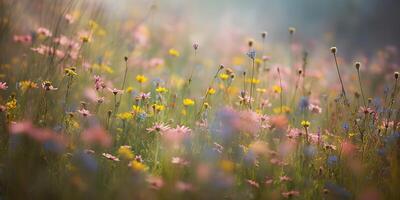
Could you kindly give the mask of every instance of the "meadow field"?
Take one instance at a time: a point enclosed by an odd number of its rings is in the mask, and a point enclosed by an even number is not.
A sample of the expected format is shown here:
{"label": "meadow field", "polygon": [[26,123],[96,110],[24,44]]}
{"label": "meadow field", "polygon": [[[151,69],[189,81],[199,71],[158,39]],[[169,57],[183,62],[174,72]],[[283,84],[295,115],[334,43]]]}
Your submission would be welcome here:
{"label": "meadow field", "polygon": [[[0,199],[292,199],[354,199],[361,200],[400,199],[400,112],[399,53],[397,44],[383,44],[364,51],[349,44],[359,36],[338,39],[335,29],[324,29],[320,37],[315,37],[307,23],[290,25],[290,20],[268,18],[257,21],[255,16],[246,18],[255,6],[238,1],[203,1],[95,0],[0,0]],[[228,8],[243,8],[243,13],[228,13]],[[379,44],[379,38],[373,38],[374,44]],[[324,23],[324,27],[339,26]]]}

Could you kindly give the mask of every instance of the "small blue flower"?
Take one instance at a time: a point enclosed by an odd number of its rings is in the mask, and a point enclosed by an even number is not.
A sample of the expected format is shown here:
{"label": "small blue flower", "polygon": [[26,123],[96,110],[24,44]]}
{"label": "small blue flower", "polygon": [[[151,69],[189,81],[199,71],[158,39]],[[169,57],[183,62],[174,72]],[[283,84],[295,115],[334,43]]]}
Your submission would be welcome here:
{"label": "small blue flower", "polygon": [[347,132],[348,132],[350,127],[349,128],[349,124],[346,122],[345,121],[342,125],[342,128]]}
{"label": "small blue flower", "polygon": [[327,164],[330,166],[332,166],[336,164],[337,164],[338,160],[338,157],[336,155],[332,155],[330,156],[329,156],[327,160]]}
{"label": "small blue flower", "polygon": [[256,52],[253,50],[249,50],[251,51],[247,52],[247,56],[252,59],[254,60],[256,56]]}
{"label": "small blue flower", "polygon": [[299,104],[300,109],[303,111],[308,109],[309,105],[309,101],[308,97],[301,97]]}

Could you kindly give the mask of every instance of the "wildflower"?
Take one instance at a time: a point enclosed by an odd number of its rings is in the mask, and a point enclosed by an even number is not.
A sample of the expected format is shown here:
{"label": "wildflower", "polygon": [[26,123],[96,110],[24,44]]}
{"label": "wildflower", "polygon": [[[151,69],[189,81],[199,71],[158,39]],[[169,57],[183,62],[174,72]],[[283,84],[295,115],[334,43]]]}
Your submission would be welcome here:
{"label": "wildflower", "polygon": [[99,126],[95,126],[85,130],[81,135],[81,140],[86,143],[91,144],[98,144],[104,147],[109,147],[111,144],[112,140],[111,138],[104,129]]}
{"label": "wildflower", "polygon": [[295,196],[299,196],[300,194],[300,192],[298,191],[292,190],[294,191],[283,192],[281,193],[284,198],[290,198]]}
{"label": "wildflower", "polygon": [[172,157],[171,163],[173,164],[177,164],[183,166],[185,166],[189,164],[189,161],[186,160],[180,157]]}
{"label": "wildflower", "polygon": [[273,108],[273,112],[277,114],[286,113],[290,113],[291,109],[287,106],[283,105],[282,107],[277,107]]}
{"label": "wildflower", "polygon": [[292,181],[292,179],[290,177],[286,176],[282,176],[279,178],[281,182],[286,182],[284,181],[288,182],[286,181]]}
{"label": "wildflower", "polygon": [[6,82],[0,82],[0,90],[6,90],[8,87]]}
{"label": "wildflower", "polygon": [[183,105],[186,106],[191,106],[195,104],[195,101],[191,99],[187,98],[186,97],[183,101]]}
{"label": "wildflower", "polygon": [[42,88],[47,91],[53,90],[57,90],[59,88],[55,88],[50,81],[45,81],[43,82],[42,83]]}
{"label": "wildflower", "polygon": [[126,88],[125,91],[125,92],[130,93],[134,90],[134,88],[130,86]]}
{"label": "wildflower", "polygon": [[28,44],[32,42],[32,36],[30,35],[14,35],[13,37],[13,41],[16,42],[26,44]]}
{"label": "wildflower", "polygon": [[194,43],[193,46],[194,50],[197,50],[199,48],[199,44],[198,43]]}
{"label": "wildflower", "polygon": [[169,92],[167,91],[169,90],[164,87],[157,87],[156,90],[156,92],[160,93],[164,93]]}
{"label": "wildflower", "polygon": [[42,27],[39,27],[36,32],[40,35],[44,37],[50,37],[52,36],[52,32],[51,34],[50,30],[47,29]]}
{"label": "wildflower", "polygon": [[113,161],[118,162],[120,161],[120,159],[108,153],[102,153],[102,156],[108,159]]}
{"label": "wildflower", "polygon": [[132,113],[128,112],[122,112],[124,113],[120,113],[116,115],[116,117],[122,120],[128,120],[132,119],[133,115],[132,117]]}
{"label": "wildflower", "polygon": [[134,157],[134,155],[131,150],[131,146],[123,145],[125,146],[120,146],[118,150],[118,155],[122,158],[126,160],[132,160]]}
{"label": "wildflower", "polygon": [[64,19],[69,23],[67,24],[71,24],[74,23],[75,19],[73,15],[69,14],[66,14],[64,17]]}
{"label": "wildflower", "polygon": [[327,162],[328,165],[331,166],[335,165],[338,161],[338,157],[334,155],[332,155],[328,157]]}
{"label": "wildflower", "polygon": [[142,93],[144,92],[140,93],[138,97],[136,98],[139,100],[145,101],[146,100],[152,98],[150,97],[151,93],[150,92],[146,93]]}
{"label": "wildflower", "polygon": [[135,160],[134,160],[130,162],[128,166],[132,168],[135,171],[146,171],[146,167],[147,169],[146,165],[145,165],[142,163]]}
{"label": "wildflower", "polygon": [[96,90],[103,89],[107,86],[105,84],[104,82],[100,76],[96,75],[94,76],[95,86]]}
{"label": "wildflower", "polygon": [[136,81],[140,82],[138,83],[143,83],[147,82],[147,77],[146,77],[143,75],[137,75],[136,77]]}
{"label": "wildflower", "polygon": [[259,183],[257,183],[257,182],[253,180],[247,179],[246,182],[251,186],[257,188],[259,188]]}
{"label": "wildflower", "polygon": [[246,105],[251,103],[249,102],[253,102],[254,100],[255,99],[247,95],[242,95],[240,96],[239,97],[239,103],[242,105]]}
{"label": "wildflower", "polygon": [[216,90],[215,89],[210,87],[207,92],[208,94],[212,95],[216,93]]}
{"label": "wildflower", "polygon": [[183,126],[181,126],[177,125],[176,128],[172,128],[168,129],[165,131],[160,132],[163,139],[166,143],[175,148],[178,148],[179,146],[182,142],[183,141],[189,137],[192,130],[190,128]]}
{"label": "wildflower", "polygon": [[305,120],[303,120],[302,119],[301,124],[304,128],[308,128],[310,126],[310,122]]}
{"label": "wildflower", "polygon": [[19,88],[23,91],[27,91],[25,90],[36,88],[38,87],[37,84],[29,80],[25,80],[27,81],[20,81],[18,85],[19,85]]}
{"label": "wildflower", "polygon": [[0,113],[3,112],[5,112],[7,109],[7,107],[2,105],[0,105]]}
{"label": "wildflower", "polygon": [[163,123],[154,123],[152,127],[146,129],[149,133],[152,132],[164,132],[168,130],[169,129],[171,128],[167,125]]}
{"label": "wildflower", "polygon": [[310,104],[308,107],[311,112],[317,114],[323,113],[322,112],[322,108],[319,106],[314,104]]}
{"label": "wildflower", "polygon": [[92,115],[91,114],[90,111],[85,109],[86,108],[82,108],[76,112],[80,113],[83,117],[87,117]]}
{"label": "wildflower", "polygon": [[124,93],[123,92],[123,90],[120,90],[115,88],[111,89],[109,88],[107,89],[115,95],[120,94]]}
{"label": "wildflower", "polygon": [[259,79],[252,78],[254,79],[248,79],[245,81],[253,84],[257,84],[261,82],[260,81]]}
{"label": "wildflower", "polygon": [[70,67],[65,69],[64,68],[64,72],[66,76],[73,77],[78,75],[76,72],[76,68],[74,67]]}
{"label": "wildflower", "polygon": [[5,106],[7,110],[12,110],[16,108],[17,106],[17,101],[13,96],[10,101],[6,102]]}
{"label": "wildflower", "polygon": [[264,88],[256,88],[256,92],[263,93],[265,93],[267,90]]}
{"label": "wildflower", "polygon": [[194,189],[192,184],[183,182],[182,181],[178,181],[176,184],[177,191],[178,190],[183,192],[188,191],[192,191]]}
{"label": "wildflower", "polygon": [[89,35],[81,35],[80,38],[82,42],[82,43],[86,43],[90,42],[90,38]]}
{"label": "wildflower", "polygon": [[219,76],[221,80],[227,80],[230,76],[229,75],[225,73],[221,73]]}
{"label": "wildflower", "polygon": [[136,113],[140,113],[143,112],[140,106],[134,105],[132,107],[132,112]]}
{"label": "wildflower", "polygon": [[276,85],[275,84],[272,88],[274,93],[280,94],[282,92],[282,88],[280,86]]}
{"label": "wildflower", "polygon": [[164,182],[162,178],[151,176],[147,178],[147,182],[150,184],[150,188],[157,190],[158,190],[164,186]]}
{"label": "wildflower", "polygon": [[253,50],[249,50],[251,51],[247,52],[247,56],[253,60],[254,60],[256,56],[256,52]]}
{"label": "wildflower", "polygon": [[170,48],[168,52],[169,54],[170,55],[174,57],[179,57],[180,56],[180,52],[178,50],[171,48],[171,50]]}
{"label": "wildflower", "polygon": [[155,111],[159,112],[164,110],[165,108],[165,106],[160,104],[153,104],[152,107]]}

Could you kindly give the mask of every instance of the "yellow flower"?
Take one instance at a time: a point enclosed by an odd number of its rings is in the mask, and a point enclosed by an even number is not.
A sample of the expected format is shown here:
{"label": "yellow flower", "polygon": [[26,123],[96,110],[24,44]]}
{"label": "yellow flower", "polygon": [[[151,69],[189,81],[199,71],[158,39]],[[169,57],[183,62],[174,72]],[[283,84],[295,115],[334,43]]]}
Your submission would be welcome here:
{"label": "yellow flower", "polygon": [[134,157],[134,155],[132,151],[131,152],[131,147],[129,146],[120,146],[120,148],[118,150],[118,155],[122,158],[128,160],[132,160]]}
{"label": "yellow flower", "polygon": [[219,75],[220,79],[225,80],[227,80],[229,77],[229,75],[225,73],[222,73]]}
{"label": "yellow flower", "polygon": [[117,114],[117,116],[116,117],[122,120],[128,120],[132,119],[133,116],[132,115],[130,112],[126,112],[122,113]]}
{"label": "yellow flower", "polygon": [[130,162],[129,165],[133,170],[138,171],[146,171],[146,167],[147,169],[146,165],[145,165],[142,163],[135,160],[134,160]]}
{"label": "yellow flower", "polygon": [[93,20],[89,20],[89,27],[94,30],[98,28],[100,26]]}
{"label": "yellow flower", "polygon": [[5,104],[5,105],[7,109],[8,110],[12,110],[16,108],[17,106],[17,100],[14,98],[12,98],[12,99]]}
{"label": "yellow flower", "polygon": [[260,65],[262,63],[262,59],[258,58],[255,59],[255,64]]}
{"label": "yellow flower", "polygon": [[89,36],[84,35],[80,37],[80,38],[83,43],[87,43],[91,41],[90,40]]}
{"label": "yellow flower", "polygon": [[29,89],[38,88],[38,85],[35,83],[29,80],[25,80],[27,81],[23,81],[19,82],[19,88],[23,91],[25,91]]}
{"label": "yellow flower", "polygon": [[302,122],[301,120],[301,125],[306,128],[310,126],[310,122],[305,120],[303,120]]}
{"label": "yellow flower", "polygon": [[127,87],[125,91],[127,92],[125,93],[131,93],[134,89],[134,88],[130,86],[128,87]]}
{"label": "yellow flower", "polygon": [[195,104],[194,100],[187,98],[186,97],[183,101],[183,105],[186,106],[191,106]]}
{"label": "yellow flower", "polygon": [[169,54],[170,55],[174,57],[179,57],[180,56],[180,52],[178,50],[171,48],[171,50],[170,48],[168,52]]}
{"label": "yellow flower", "polygon": [[158,111],[156,112],[163,111],[165,108],[165,106],[160,104],[153,104],[152,106],[154,110]]}
{"label": "yellow flower", "polygon": [[216,93],[216,90],[212,88],[209,88],[207,92],[208,92],[208,94],[212,95]]}
{"label": "yellow flower", "polygon": [[232,161],[226,160],[221,160],[219,164],[220,167],[223,171],[228,172],[232,172],[234,168],[234,163]]}
{"label": "yellow flower", "polygon": [[276,114],[281,114],[281,110],[282,112],[283,113],[289,113],[291,111],[289,107],[288,106],[284,106],[284,104],[281,109],[281,107],[277,107],[273,109],[273,112]]}
{"label": "yellow flower", "polygon": [[256,91],[260,93],[265,93],[266,91],[266,89],[264,88],[257,88]]}
{"label": "yellow flower", "polygon": [[350,132],[348,133],[349,137],[354,137],[356,134],[352,132]]}
{"label": "yellow flower", "polygon": [[142,112],[142,108],[141,110],[140,106],[134,105],[132,107],[132,111],[136,113],[138,113]]}
{"label": "yellow flower", "polygon": [[257,84],[261,81],[258,79],[252,78],[254,79],[248,79],[245,81],[253,84]]}
{"label": "yellow flower", "polygon": [[160,93],[164,93],[168,92],[168,89],[167,89],[163,87],[157,87],[156,90],[156,92]]}
{"label": "yellow flower", "polygon": [[65,68],[64,71],[66,76],[68,76],[73,77],[78,75],[76,72],[76,68],[74,67],[68,67],[70,68]]}
{"label": "yellow flower", "polygon": [[137,74],[136,79],[139,83],[143,83],[147,81],[147,77],[146,77],[143,75],[138,75]]}
{"label": "yellow flower", "polygon": [[282,92],[282,88],[280,86],[276,85],[274,85],[273,88],[272,87],[274,93],[280,94]]}

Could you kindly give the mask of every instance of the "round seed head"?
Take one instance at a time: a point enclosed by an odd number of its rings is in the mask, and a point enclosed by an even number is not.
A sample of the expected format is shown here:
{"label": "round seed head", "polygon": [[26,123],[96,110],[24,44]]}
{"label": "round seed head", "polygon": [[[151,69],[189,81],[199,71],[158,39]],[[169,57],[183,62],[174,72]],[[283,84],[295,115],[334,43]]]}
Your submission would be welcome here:
{"label": "round seed head", "polygon": [[262,38],[265,39],[267,35],[267,32],[262,32],[261,35]]}
{"label": "round seed head", "polygon": [[293,35],[295,33],[296,29],[297,28],[291,27],[288,28],[289,34]]}
{"label": "round seed head", "polygon": [[355,62],[355,64],[354,65],[357,70],[359,70],[360,66],[361,68],[361,63],[359,62]]}
{"label": "round seed head", "polygon": [[336,54],[337,52],[337,48],[335,47],[331,47],[330,49],[333,54]]}

